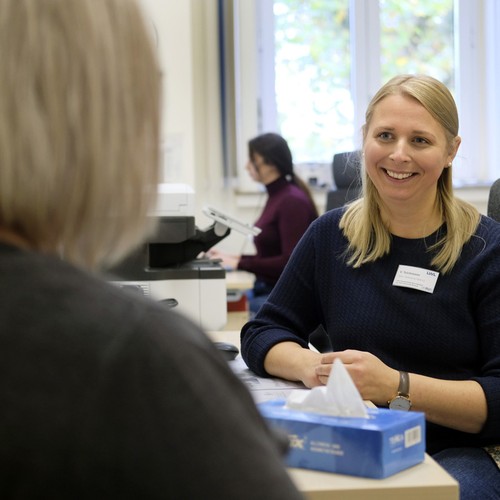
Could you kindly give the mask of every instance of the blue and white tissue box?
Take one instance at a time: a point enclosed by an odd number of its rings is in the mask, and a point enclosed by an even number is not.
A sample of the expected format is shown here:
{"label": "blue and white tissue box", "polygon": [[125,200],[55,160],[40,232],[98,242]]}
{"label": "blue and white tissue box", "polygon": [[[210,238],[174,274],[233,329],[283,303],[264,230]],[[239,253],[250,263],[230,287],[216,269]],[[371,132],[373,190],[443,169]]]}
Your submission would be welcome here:
{"label": "blue and white tissue box", "polygon": [[270,400],[258,405],[262,414],[271,426],[275,426],[288,434],[290,445],[286,458],[287,466],[379,479],[387,477],[422,462],[425,457],[425,413],[373,408],[367,408],[367,418],[357,417],[340,417],[288,408],[285,400]]}

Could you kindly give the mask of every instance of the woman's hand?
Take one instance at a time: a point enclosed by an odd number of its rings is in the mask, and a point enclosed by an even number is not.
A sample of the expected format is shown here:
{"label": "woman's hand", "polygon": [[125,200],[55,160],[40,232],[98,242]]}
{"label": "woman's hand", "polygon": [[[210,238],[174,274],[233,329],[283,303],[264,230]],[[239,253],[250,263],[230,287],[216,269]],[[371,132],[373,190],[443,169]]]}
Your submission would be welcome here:
{"label": "woman's hand", "polygon": [[[369,352],[350,350],[321,354],[310,350],[292,342],[283,342],[270,349],[265,360],[265,369],[269,374],[289,380],[300,381],[310,388],[327,383],[335,359],[341,359],[363,399],[371,401],[378,406],[386,406],[389,401],[396,396],[399,383],[399,371],[389,367],[378,358]],[[443,380],[410,373],[410,393],[413,410],[424,412],[428,421],[465,432],[474,433],[480,432],[487,418],[487,405],[485,395],[480,384],[472,380]]]}
{"label": "woman's hand", "polygon": [[352,350],[322,354],[300,346],[293,342],[282,342],[270,349],[265,359],[265,369],[269,374],[289,380],[300,381],[309,388],[326,384],[332,368],[334,360],[338,358],[342,360],[351,376],[363,399],[371,400],[376,404],[386,405],[388,400],[396,395],[399,382],[399,372],[387,366],[371,353]]}
{"label": "woman's hand", "polygon": [[229,270],[233,270],[237,269],[239,261],[239,256],[226,253],[216,249],[210,249],[206,254],[208,258],[215,259],[221,259],[223,267]]}
{"label": "woman's hand", "polygon": [[397,394],[397,389],[399,385],[399,372],[385,365],[379,358],[368,352],[353,350],[346,350],[344,351],[321,354],[321,364],[316,367],[315,373],[317,377],[322,384],[326,384],[332,368],[335,359],[339,359],[342,361],[361,395],[364,400],[369,400],[378,405],[384,405]]}
{"label": "woman's hand", "polygon": [[264,363],[264,367],[268,374],[274,376],[289,380],[302,382],[306,387],[310,388],[324,384],[317,375],[317,370],[321,363],[321,354],[312,350],[305,348],[294,342],[281,342],[272,347],[267,354]]}

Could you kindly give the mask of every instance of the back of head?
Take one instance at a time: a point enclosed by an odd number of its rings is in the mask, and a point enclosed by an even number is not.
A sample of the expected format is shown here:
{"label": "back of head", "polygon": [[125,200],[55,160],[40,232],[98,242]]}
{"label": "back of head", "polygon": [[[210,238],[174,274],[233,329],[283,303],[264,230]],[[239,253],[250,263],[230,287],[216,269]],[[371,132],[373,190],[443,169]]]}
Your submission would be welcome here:
{"label": "back of head", "polygon": [[158,154],[160,81],[155,52],[147,29],[135,0],[0,0],[0,169],[0,227],[13,231],[25,239],[34,249],[61,253],[66,259],[81,265],[94,266],[119,259],[144,237],[146,215],[155,199],[158,179]]}
{"label": "back of head", "polygon": [[250,140],[248,144],[249,150],[249,158],[253,159],[255,154],[259,154],[262,157],[266,164],[275,166],[282,176],[293,176],[293,160],[291,151],[286,140],[278,134],[274,133],[265,133]]}

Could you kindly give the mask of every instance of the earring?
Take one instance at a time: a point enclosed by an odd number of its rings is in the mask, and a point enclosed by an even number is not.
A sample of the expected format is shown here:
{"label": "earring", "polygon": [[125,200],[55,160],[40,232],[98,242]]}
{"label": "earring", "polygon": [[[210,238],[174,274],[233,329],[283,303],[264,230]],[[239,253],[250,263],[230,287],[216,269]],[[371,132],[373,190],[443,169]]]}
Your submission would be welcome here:
{"label": "earring", "polygon": [[452,166],[452,162],[449,162],[447,165],[448,168],[451,168]]}

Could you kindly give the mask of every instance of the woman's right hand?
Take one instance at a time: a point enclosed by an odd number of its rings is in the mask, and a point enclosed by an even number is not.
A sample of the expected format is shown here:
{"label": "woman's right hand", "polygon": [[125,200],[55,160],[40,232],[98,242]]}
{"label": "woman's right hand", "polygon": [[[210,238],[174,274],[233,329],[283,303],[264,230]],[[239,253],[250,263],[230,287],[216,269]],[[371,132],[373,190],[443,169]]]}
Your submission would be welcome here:
{"label": "woman's right hand", "polygon": [[239,256],[226,253],[216,249],[210,249],[206,254],[206,256],[212,259],[220,259],[224,267],[229,270],[234,270],[238,268]]}
{"label": "woman's right hand", "polygon": [[311,388],[317,386],[324,385],[317,374],[318,367],[322,365],[322,354],[303,347],[296,343],[291,341],[278,343],[269,350],[264,361],[264,368],[268,374],[274,376],[288,380],[302,382],[306,387]]}

